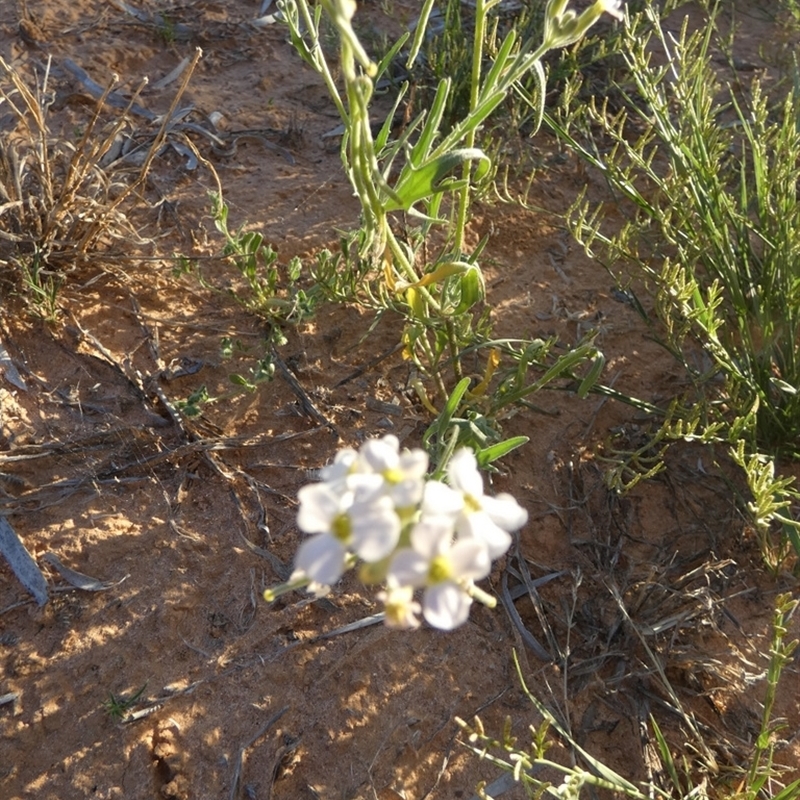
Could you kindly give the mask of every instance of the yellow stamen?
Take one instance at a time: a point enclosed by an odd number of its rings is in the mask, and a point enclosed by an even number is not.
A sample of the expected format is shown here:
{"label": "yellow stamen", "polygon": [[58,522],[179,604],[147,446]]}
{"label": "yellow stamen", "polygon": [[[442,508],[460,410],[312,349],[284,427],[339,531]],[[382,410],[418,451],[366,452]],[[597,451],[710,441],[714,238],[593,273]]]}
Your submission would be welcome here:
{"label": "yellow stamen", "polygon": [[344,514],[339,514],[334,520],[332,526],[332,532],[335,538],[344,544],[348,543],[351,537],[351,526],[349,517]]}
{"label": "yellow stamen", "polygon": [[439,583],[451,579],[452,573],[449,562],[445,556],[436,556],[431,562],[428,573],[428,579],[431,584]]}
{"label": "yellow stamen", "polygon": [[475,498],[468,494],[464,494],[464,504],[466,509],[468,513],[472,513],[477,512],[481,510],[481,505]]}

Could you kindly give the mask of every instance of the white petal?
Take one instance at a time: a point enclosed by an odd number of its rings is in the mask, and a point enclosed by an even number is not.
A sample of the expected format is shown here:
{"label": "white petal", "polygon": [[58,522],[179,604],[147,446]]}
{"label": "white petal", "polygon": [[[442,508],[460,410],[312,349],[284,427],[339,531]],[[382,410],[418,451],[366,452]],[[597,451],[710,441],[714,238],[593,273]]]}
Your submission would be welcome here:
{"label": "white petal", "polygon": [[450,549],[454,533],[454,526],[452,517],[424,517],[412,527],[410,536],[411,544],[415,551],[429,561],[436,557],[445,553]]}
{"label": "white petal", "polygon": [[354,506],[350,513],[352,536],[352,547],[361,559],[370,563],[382,560],[392,553],[399,541],[401,526],[390,499],[385,497],[385,503],[363,506]]}
{"label": "white petal", "polygon": [[332,464],[327,465],[320,470],[320,477],[325,481],[331,483],[337,482],[346,477],[357,460],[358,454],[353,448],[345,448],[337,453]]}
{"label": "white petal", "polygon": [[520,506],[510,494],[501,493],[495,497],[484,496],[481,500],[482,509],[487,513],[494,523],[503,529],[510,532],[519,529],[527,522],[528,514],[526,510]]}
{"label": "white petal", "polygon": [[332,522],[340,512],[341,504],[341,496],[324,483],[319,483],[302,487],[297,494],[300,505],[297,517],[297,526],[306,533],[321,533],[329,531]]}
{"label": "white petal", "polygon": [[378,474],[369,474],[358,473],[348,476],[347,481],[348,488],[353,492],[353,504],[367,504],[378,501],[383,497],[384,491],[384,479]]}
{"label": "white petal", "polygon": [[399,442],[396,436],[388,435],[380,439],[370,439],[361,447],[360,454],[361,461],[372,471],[379,474],[391,469],[395,469],[399,462]]}
{"label": "white petal", "polygon": [[402,548],[395,553],[391,560],[387,575],[387,583],[398,587],[403,586],[420,587],[425,585],[429,566],[428,560],[421,554],[410,548]]}
{"label": "white petal", "polygon": [[425,590],[423,601],[423,614],[427,622],[434,627],[444,630],[451,630],[461,625],[467,620],[472,600],[454,582],[443,582]]}
{"label": "white petal", "polygon": [[329,586],[337,582],[343,573],[346,553],[345,547],[334,537],[323,533],[304,540],[298,549],[295,559],[295,568],[300,570],[314,582]]}
{"label": "white petal", "polygon": [[413,588],[409,586],[402,586],[398,587],[388,587],[386,591],[379,592],[377,596],[378,600],[385,604],[385,622],[388,627],[403,629],[418,628],[420,623],[416,615],[422,611],[419,603],[413,600]]}
{"label": "white petal", "polygon": [[472,451],[466,448],[460,448],[453,456],[447,467],[449,485],[459,491],[476,499],[483,496],[483,481],[477,466],[477,462]]}
{"label": "white petal", "polygon": [[491,570],[491,560],[487,545],[483,541],[473,538],[458,540],[449,551],[448,557],[454,577],[475,580],[479,580],[487,576]]}
{"label": "white petal", "polygon": [[438,481],[427,481],[424,490],[422,509],[423,515],[456,515],[463,509],[464,503],[463,496],[446,485]]}
{"label": "white petal", "polygon": [[490,558],[494,560],[505,554],[512,542],[510,534],[495,524],[485,512],[481,511],[462,515],[456,521],[456,529],[459,539],[465,539],[474,538],[484,543],[488,550]]}
{"label": "white petal", "polygon": [[598,0],[601,10],[613,16],[618,20],[623,20],[624,16],[622,12],[620,0]]}
{"label": "white petal", "polygon": [[391,487],[390,494],[392,500],[397,509],[406,509],[417,506],[422,499],[425,485],[424,481],[420,479],[409,478]]}
{"label": "white petal", "polygon": [[426,474],[428,469],[429,461],[427,453],[420,449],[409,450],[400,454],[399,468],[407,478],[415,478],[422,479]]}
{"label": "white petal", "polygon": [[312,581],[306,588],[306,590],[309,594],[313,594],[317,598],[326,597],[331,591],[331,586]]}

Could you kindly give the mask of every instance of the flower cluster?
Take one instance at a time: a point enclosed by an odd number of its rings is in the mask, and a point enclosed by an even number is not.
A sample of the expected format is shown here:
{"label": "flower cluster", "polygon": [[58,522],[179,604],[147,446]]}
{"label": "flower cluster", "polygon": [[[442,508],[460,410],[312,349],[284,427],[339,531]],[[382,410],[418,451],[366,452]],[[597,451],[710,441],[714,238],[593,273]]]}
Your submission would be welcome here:
{"label": "flower cluster", "polygon": [[[297,551],[294,572],[287,584],[264,592],[269,601],[288,589],[304,587],[319,596],[327,593],[348,568],[361,561],[364,580],[386,583],[378,598],[384,603],[386,624],[409,629],[420,625],[420,613],[430,625],[449,631],[465,622],[474,598],[493,606],[494,600],[476,587],[474,582],[489,575],[492,560],[505,553],[511,542],[510,533],[525,524],[528,514],[510,495],[486,496],[474,454],[466,448],[456,452],[447,465],[447,482],[426,479],[429,459],[422,449],[400,451],[398,439],[391,435],[367,441],[359,450],[340,450],[333,463],[321,470],[320,481],[299,490],[298,527],[307,535]],[[414,599],[417,590],[421,590],[421,603]]]}

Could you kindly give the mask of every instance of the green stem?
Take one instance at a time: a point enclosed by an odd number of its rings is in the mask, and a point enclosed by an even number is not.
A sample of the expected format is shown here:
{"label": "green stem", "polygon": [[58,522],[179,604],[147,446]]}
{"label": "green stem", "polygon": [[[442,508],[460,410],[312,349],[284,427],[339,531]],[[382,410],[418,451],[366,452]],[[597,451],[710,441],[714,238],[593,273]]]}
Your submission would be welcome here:
{"label": "green stem", "polygon": [[[486,0],[476,0],[474,41],[473,46],[469,109],[471,115],[477,106],[480,93],[480,86],[486,16]],[[454,243],[454,248],[457,253],[462,249],[470,202],[470,179],[472,168],[472,161],[465,161],[462,176],[464,181],[459,198]],[[475,144],[476,130],[474,126],[467,132],[465,143],[466,148],[473,148]]]}
{"label": "green stem", "polygon": [[[399,242],[389,226],[387,225],[385,232],[386,244],[391,252],[394,266],[408,279],[410,283],[416,283],[419,279],[412,264],[408,260],[404,249]],[[441,314],[441,304],[434,298],[426,287],[421,287],[417,290],[421,293],[429,307],[437,314]]]}
{"label": "green stem", "polygon": [[[296,4],[306,28],[311,36],[312,43],[308,51],[309,56],[313,59],[314,66],[322,76],[331,97],[346,128],[348,127],[349,116],[339,93],[323,52],[319,38],[318,26],[309,10],[307,0],[296,0]],[[292,34],[302,41],[302,32],[298,29],[292,29]]]}
{"label": "green stem", "polygon": [[460,381],[463,377],[463,369],[461,363],[461,359],[458,347],[458,343],[452,318],[446,319],[446,328],[450,352],[450,356],[452,361],[456,379]]}

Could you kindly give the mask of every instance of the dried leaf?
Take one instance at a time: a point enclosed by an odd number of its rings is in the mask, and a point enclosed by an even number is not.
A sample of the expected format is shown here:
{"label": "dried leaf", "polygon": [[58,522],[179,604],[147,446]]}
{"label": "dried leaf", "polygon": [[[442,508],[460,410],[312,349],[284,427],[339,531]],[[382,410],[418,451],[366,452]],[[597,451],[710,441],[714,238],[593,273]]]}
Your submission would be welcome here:
{"label": "dried leaf", "polygon": [[109,589],[118,584],[105,582],[71,569],[63,565],[57,557],[52,553],[47,552],[42,558],[54,567],[64,580],[74,587],[86,591],[104,591]]}
{"label": "dried leaf", "polygon": [[0,368],[6,380],[13,385],[23,391],[27,391],[27,386],[21,376],[4,345],[0,341]]}
{"label": "dried leaf", "polygon": [[33,595],[38,604],[43,607],[48,601],[47,583],[37,564],[4,516],[0,516],[0,551],[10,565],[12,570],[25,589]]}

